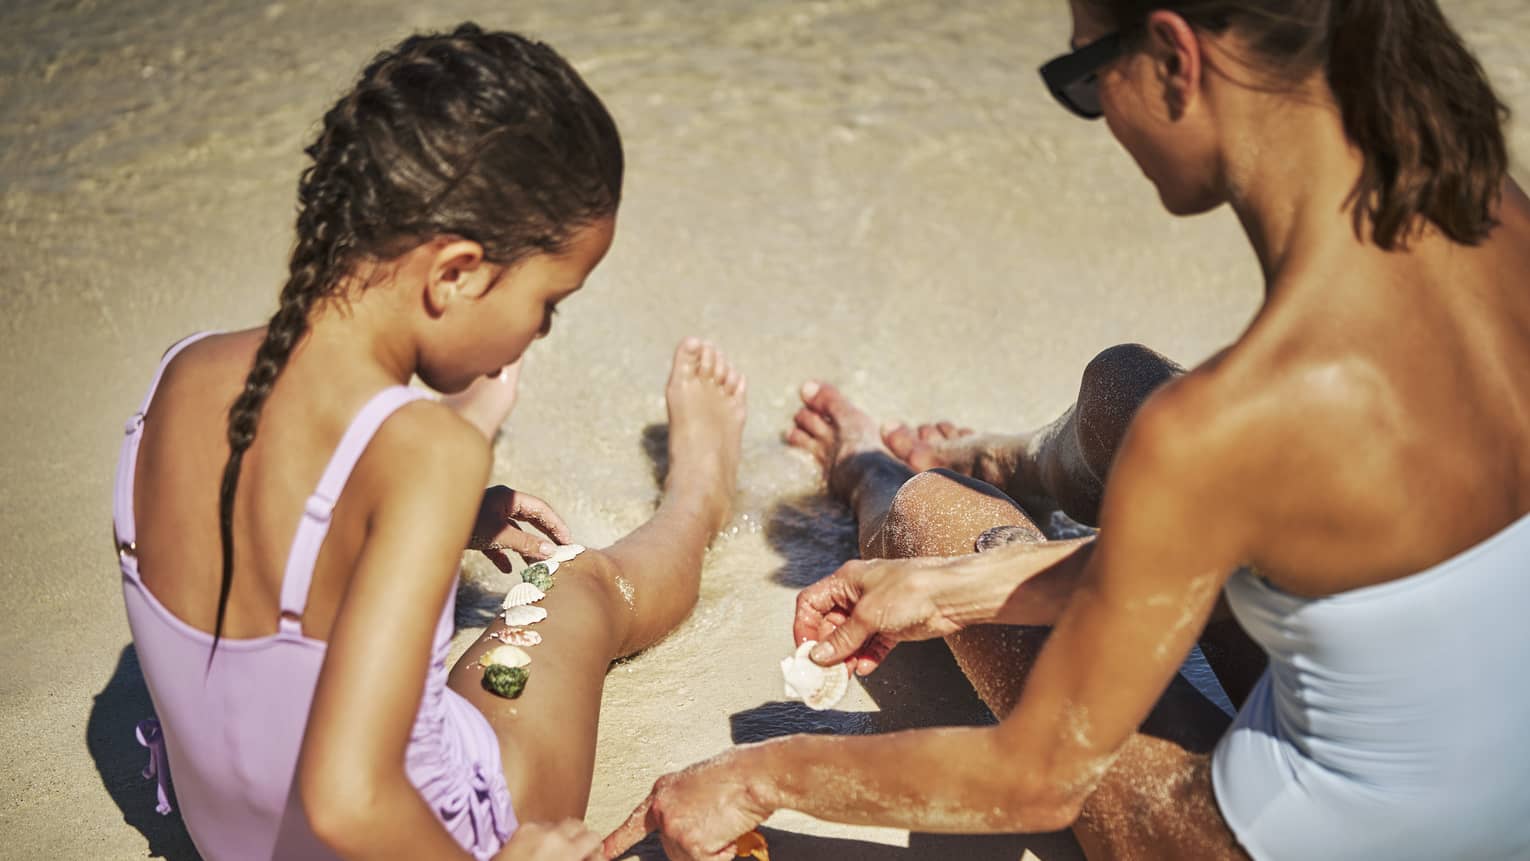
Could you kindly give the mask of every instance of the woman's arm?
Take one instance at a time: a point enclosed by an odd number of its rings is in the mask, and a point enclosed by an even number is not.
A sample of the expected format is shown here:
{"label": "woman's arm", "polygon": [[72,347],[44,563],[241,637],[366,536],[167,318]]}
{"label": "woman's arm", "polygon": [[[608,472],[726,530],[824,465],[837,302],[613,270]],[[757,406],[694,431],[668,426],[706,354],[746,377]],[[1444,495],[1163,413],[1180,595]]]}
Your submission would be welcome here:
{"label": "woman's arm", "polygon": [[[1101,532],[1084,554],[1075,549],[1055,561],[1061,581],[1076,564],[1076,582],[1014,710],[998,727],[922,730],[873,737],[792,737],[732,751],[715,761],[662,780],[639,813],[643,824],[662,828],[673,857],[705,857],[722,849],[720,831],[748,824],[725,838],[729,841],[777,808],[790,808],[829,820],[935,831],[984,832],[1050,830],[1067,825],[1164,690],[1205,623],[1226,577],[1244,556],[1248,530],[1235,479],[1206,437],[1207,417],[1192,415],[1179,399],[1158,396],[1143,408],[1122,447],[1104,503]],[[727,815],[718,815],[718,797],[735,798]],[[1195,528],[1215,511],[1216,529]]]}
{"label": "woman's arm", "polygon": [[387,463],[384,489],[369,523],[367,537],[336,618],[315,693],[298,765],[298,786],[310,827],[332,850],[347,858],[468,858],[466,853],[441,825],[405,775],[406,748],[424,688],[435,628],[477,511],[491,458],[482,436],[471,425],[437,405],[425,404],[407,407],[382,427],[363,458],[380,458]]}

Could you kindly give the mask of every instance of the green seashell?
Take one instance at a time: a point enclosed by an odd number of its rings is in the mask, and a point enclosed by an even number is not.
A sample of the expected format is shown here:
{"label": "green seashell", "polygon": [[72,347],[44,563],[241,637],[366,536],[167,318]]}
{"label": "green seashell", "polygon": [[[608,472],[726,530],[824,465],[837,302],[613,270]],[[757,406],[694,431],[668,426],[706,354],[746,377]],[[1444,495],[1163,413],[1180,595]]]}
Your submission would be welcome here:
{"label": "green seashell", "polygon": [[521,695],[529,677],[529,671],[523,667],[514,667],[496,664],[488,666],[484,671],[482,682],[484,688],[501,697],[512,699],[517,698]]}
{"label": "green seashell", "polygon": [[523,582],[529,583],[545,593],[550,592],[554,585],[554,576],[557,566],[544,561],[535,563],[522,570],[521,575]]}

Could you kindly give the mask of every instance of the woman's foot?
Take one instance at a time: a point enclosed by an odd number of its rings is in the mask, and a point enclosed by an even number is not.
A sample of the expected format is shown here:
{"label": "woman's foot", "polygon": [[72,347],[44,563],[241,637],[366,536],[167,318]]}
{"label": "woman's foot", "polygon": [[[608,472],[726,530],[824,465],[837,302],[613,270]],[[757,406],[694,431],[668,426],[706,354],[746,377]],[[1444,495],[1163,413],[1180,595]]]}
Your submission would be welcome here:
{"label": "woman's foot", "polygon": [[881,430],[882,441],[895,456],[915,470],[922,471],[937,468],[946,468],[970,476],[976,454],[968,439],[976,434],[972,429],[959,427],[948,420],[936,423],[920,425],[916,428],[902,423],[885,424]]}
{"label": "woman's foot", "polygon": [[943,468],[972,477],[1006,490],[1013,489],[1017,472],[1024,467],[1031,435],[1008,435],[980,434],[947,421],[921,425],[916,428],[899,423],[886,425],[882,430],[882,440],[894,456],[917,471]]}
{"label": "woman's foot", "polygon": [[831,494],[853,504],[853,494],[868,466],[879,460],[895,462],[896,458],[883,444],[876,422],[832,385],[810,381],[802,386],[800,395],[804,405],[794,417],[795,426],[786,435],[787,442],[812,454],[822,469]]}
{"label": "woman's foot", "polygon": [[691,337],[684,339],[676,350],[666,392],[669,421],[669,467],[665,485],[666,502],[695,501],[710,520],[714,532],[722,528],[730,515],[740,455],[741,437],[747,414],[747,381],[714,344]]}

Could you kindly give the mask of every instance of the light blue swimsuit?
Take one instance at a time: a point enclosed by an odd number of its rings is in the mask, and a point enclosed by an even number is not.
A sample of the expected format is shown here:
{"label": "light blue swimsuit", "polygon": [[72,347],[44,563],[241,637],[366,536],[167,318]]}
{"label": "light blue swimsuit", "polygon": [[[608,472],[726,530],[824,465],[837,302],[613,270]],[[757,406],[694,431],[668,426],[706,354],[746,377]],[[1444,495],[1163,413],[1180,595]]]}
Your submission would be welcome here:
{"label": "light blue swimsuit", "polygon": [[1398,580],[1315,600],[1289,595],[1246,569],[1232,576],[1225,593],[1240,623],[1269,655],[1270,665],[1214,753],[1212,773],[1218,805],[1238,840],[1255,859],[1530,859],[1530,516],[1524,517],[1488,540],[1429,570]]}

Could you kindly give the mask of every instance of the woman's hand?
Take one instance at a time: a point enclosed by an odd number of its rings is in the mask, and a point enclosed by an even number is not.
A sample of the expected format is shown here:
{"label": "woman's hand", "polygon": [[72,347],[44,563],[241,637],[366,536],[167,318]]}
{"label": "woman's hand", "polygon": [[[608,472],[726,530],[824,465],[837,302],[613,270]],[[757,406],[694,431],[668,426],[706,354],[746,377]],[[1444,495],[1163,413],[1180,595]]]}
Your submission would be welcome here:
{"label": "woman's hand", "polygon": [[856,674],[864,676],[875,670],[897,642],[942,638],[960,629],[942,600],[953,581],[953,573],[944,569],[952,563],[943,559],[905,559],[897,560],[851,560],[829,576],[799,592],[793,628],[795,641],[820,640],[810,657],[826,667],[849,659]]}
{"label": "woman's hand", "polygon": [[672,861],[733,861],[735,840],[752,830],[772,813],[758,798],[743,763],[748,748],[735,748],[679,772],[660,777],[649,795],[620,827],[604,839],[604,854],[607,859],[618,858],[651,831],[659,831],[664,850]]}
{"label": "woman's hand", "polygon": [[593,861],[603,858],[599,836],[588,830],[581,821],[570,819],[559,823],[527,823],[520,826],[509,841],[494,857],[495,861],[567,861],[574,859]]}
{"label": "woman's hand", "polygon": [[562,519],[544,500],[500,485],[486,489],[468,547],[482,551],[502,572],[510,573],[514,566],[506,551],[514,552],[530,562],[549,558],[556,549],[556,545],[522,530],[517,521],[528,522],[560,545],[572,542],[572,534]]}

